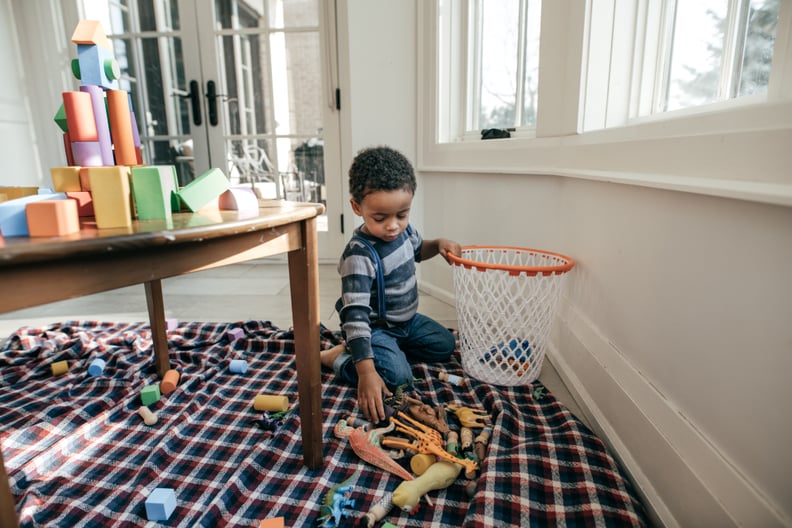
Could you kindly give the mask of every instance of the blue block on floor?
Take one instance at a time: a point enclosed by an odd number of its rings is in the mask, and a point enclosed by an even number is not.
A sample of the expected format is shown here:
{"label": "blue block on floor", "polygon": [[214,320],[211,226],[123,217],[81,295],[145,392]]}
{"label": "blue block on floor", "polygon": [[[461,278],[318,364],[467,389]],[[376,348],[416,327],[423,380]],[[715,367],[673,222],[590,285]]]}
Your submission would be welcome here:
{"label": "blue block on floor", "polygon": [[145,502],[146,514],[149,521],[157,521],[168,520],[175,509],[176,503],[175,491],[170,488],[155,488],[148,497]]}

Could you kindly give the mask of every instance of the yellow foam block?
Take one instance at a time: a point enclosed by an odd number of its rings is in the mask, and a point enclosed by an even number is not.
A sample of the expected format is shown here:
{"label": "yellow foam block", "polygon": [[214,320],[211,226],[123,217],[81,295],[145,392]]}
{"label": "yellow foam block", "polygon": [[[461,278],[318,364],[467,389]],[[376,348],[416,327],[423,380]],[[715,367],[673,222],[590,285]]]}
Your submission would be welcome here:
{"label": "yellow foam block", "polygon": [[288,399],[286,396],[270,395],[259,395],[254,398],[253,408],[258,411],[281,412],[288,410]]}
{"label": "yellow foam block", "polygon": [[29,237],[48,237],[61,236],[79,232],[80,225],[76,200],[66,199],[64,200],[45,200],[28,203],[25,208]]}
{"label": "yellow foam block", "polygon": [[38,194],[38,187],[0,187],[0,193],[7,195],[6,196],[6,200],[10,200]]}
{"label": "yellow foam block", "polygon": [[53,190],[56,192],[77,192],[82,191],[80,180],[80,167],[74,166],[68,166],[66,167],[51,167],[50,172],[53,184]]}
{"label": "yellow foam block", "polygon": [[108,228],[131,227],[132,218],[130,185],[129,180],[130,168],[126,166],[112,166],[108,167],[88,167],[88,172],[95,216],[97,227],[101,229]]}
{"label": "yellow foam block", "polygon": [[59,361],[51,364],[52,373],[54,377],[55,376],[61,375],[67,372],[69,368],[67,360],[62,360],[64,361]]}

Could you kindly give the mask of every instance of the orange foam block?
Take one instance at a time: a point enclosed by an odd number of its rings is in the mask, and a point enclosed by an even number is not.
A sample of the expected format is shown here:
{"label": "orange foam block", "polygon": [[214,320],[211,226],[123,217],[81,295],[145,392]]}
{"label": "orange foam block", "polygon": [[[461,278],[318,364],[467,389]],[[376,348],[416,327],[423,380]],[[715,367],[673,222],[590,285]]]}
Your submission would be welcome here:
{"label": "orange foam block", "polygon": [[65,200],[46,200],[28,203],[25,208],[29,237],[46,237],[61,236],[79,232],[80,226],[76,201],[67,199]]}
{"label": "orange foam block", "polygon": [[113,51],[112,46],[98,20],[80,20],[72,35],[71,40],[74,44],[98,45],[110,51]]}
{"label": "orange foam block", "polygon": [[130,110],[128,92],[123,90],[107,90],[106,95],[109,117],[110,129],[115,151],[115,161],[116,165],[125,165],[132,166],[138,164],[138,159],[135,147],[132,120]]}
{"label": "orange foam block", "polygon": [[90,94],[85,92],[75,91],[69,91],[62,94],[70,142],[98,142],[98,133],[94,116],[93,105]]}
{"label": "orange foam block", "polygon": [[86,191],[76,191],[74,192],[67,192],[65,193],[67,197],[76,202],[78,211],[78,217],[94,217],[93,202],[91,193]]}
{"label": "orange foam block", "polygon": [[97,227],[101,229],[123,227],[131,227],[132,212],[131,205],[131,195],[129,179],[130,168],[126,166],[115,166],[111,167],[88,167],[88,172]]}
{"label": "orange foam block", "polygon": [[259,528],[285,528],[284,520],[285,522],[284,517],[277,517],[261,520],[260,523]]}

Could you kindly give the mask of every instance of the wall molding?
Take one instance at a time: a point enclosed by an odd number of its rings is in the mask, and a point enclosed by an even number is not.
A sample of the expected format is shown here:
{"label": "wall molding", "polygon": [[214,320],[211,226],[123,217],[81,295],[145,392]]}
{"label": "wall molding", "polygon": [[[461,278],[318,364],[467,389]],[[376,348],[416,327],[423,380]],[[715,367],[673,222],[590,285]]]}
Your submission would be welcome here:
{"label": "wall molding", "polygon": [[552,176],[643,187],[724,198],[728,198],[767,204],[792,207],[792,184],[737,180],[644,173],[574,169],[562,169],[551,167],[541,167],[529,169],[485,169],[466,167],[422,166],[421,171],[424,176],[433,173],[467,173],[506,174],[530,176]]}
{"label": "wall molding", "polygon": [[771,504],[764,494],[719,451],[716,445],[700,431],[638,370],[626,358],[596,327],[591,321],[566,299],[561,299],[559,317],[554,326],[548,357],[597,433],[609,446],[629,474],[644,499],[654,521],[660,526],[749,526],[780,527],[792,525],[792,520]]}

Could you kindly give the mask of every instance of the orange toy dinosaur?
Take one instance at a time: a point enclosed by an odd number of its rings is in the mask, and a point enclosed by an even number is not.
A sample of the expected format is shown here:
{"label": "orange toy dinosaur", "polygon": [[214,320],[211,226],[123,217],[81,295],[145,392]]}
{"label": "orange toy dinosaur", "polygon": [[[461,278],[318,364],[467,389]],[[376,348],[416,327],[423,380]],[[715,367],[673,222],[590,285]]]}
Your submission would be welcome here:
{"label": "orange toy dinosaur", "polygon": [[405,469],[393,460],[380,446],[380,441],[382,434],[392,431],[395,427],[393,423],[386,427],[367,431],[362,427],[353,428],[348,425],[346,419],[342,419],[335,426],[334,433],[337,438],[348,438],[350,445],[356,454],[363,460],[379,468],[394,474],[405,480],[413,480],[413,476]]}
{"label": "orange toy dinosaur", "polygon": [[477,462],[470,460],[457,458],[446,451],[443,447],[442,437],[439,432],[411,418],[402,412],[398,412],[399,417],[407,421],[416,427],[412,427],[399,421],[393,417],[390,418],[391,424],[395,425],[396,431],[403,433],[418,440],[414,442],[405,439],[389,437],[381,440],[382,445],[390,447],[394,447],[416,451],[420,453],[433,454],[440,458],[463,466],[467,471],[471,473],[475,472],[478,467]]}

